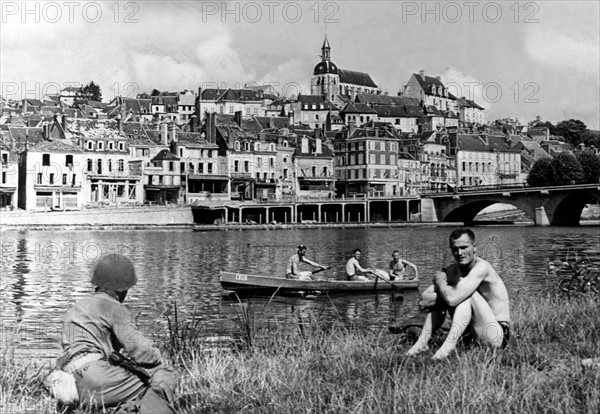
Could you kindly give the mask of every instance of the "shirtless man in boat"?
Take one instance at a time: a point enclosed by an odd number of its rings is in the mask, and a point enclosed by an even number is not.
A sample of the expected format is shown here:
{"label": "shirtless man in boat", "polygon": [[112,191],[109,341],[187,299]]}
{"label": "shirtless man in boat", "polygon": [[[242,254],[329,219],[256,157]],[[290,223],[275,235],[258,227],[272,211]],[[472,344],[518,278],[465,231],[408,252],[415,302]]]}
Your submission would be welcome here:
{"label": "shirtless man in boat", "polygon": [[478,340],[495,348],[503,348],[508,345],[510,334],[510,316],[508,292],[501,278],[489,263],[476,255],[475,234],[469,229],[457,229],[450,235],[449,242],[452,254],[456,262],[436,273],[434,277],[434,285],[429,287],[423,294],[420,306],[429,310],[419,339],[406,354],[410,356],[428,350],[428,342],[432,335],[442,324],[448,311],[452,319],[451,328],[445,341],[434,355],[432,359],[444,359],[455,349],[458,341],[467,328]]}
{"label": "shirtless man in boat", "polygon": [[310,260],[305,256],[307,249],[305,245],[302,244],[297,247],[297,253],[290,257],[286,271],[286,278],[290,279],[305,280],[313,280],[310,276],[314,273],[310,271],[299,271],[299,263],[305,263],[315,267],[317,267],[327,271],[328,267],[319,264]]}
{"label": "shirtless man in boat", "polygon": [[355,249],[352,257],[348,261],[346,265],[346,272],[347,280],[352,281],[368,281],[371,280],[362,275],[356,273],[358,272],[372,274],[374,270],[367,268],[362,268],[358,261],[361,255],[361,249]]}
{"label": "shirtless man in boat", "polygon": [[379,269],[374,270],[377,274],[377,275],[387,280],[393,281],[394,280],[409,280],[406,276],[406,270],[407,266],[413,268],[415,275],[412,279],[418,279],[419,277],[417,266],[412,263],[404,259],[400,259],[400,253],[398,250],[394,250],[392,254],[392,259],[389,265],[389,272]]}

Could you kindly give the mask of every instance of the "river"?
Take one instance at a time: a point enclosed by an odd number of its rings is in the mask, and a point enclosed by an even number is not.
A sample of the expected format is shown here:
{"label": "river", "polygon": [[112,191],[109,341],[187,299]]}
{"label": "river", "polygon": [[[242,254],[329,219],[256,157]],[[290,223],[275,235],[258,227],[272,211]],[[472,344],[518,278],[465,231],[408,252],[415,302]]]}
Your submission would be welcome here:
{"label": "river", "polygon": [[[69,306],[93,290],[89,281],[95,260],[104,253],[118,252],[129,256],[136,266],[139,282],[129,293],[126,302],[143,331],[154,337],[166,336],[167,314],[172,318],[176,305],[180,320],[190,320],[192,313],[201,319],[199,326],[206,337],[240,333],[239,303],[225,294],[219,283],[219,270],[249,273],[283,275],[289,257],[300,242],[308,246],[307,257],[333,268],[322,274],[331,277],[342,277],[345,263],[356,247],[363,251],[361,263],[372,268],[386,268],[392,249],[400,250],[402,257],[417,265],[421,275],[421,290],[429,285],[433,272],[452,260],[448,247],[447,238],[452,229],[447,227],[408,227],[401,228],[249,230],[215,231],[168,230],[95,231],[69,230],[59,231],[4,231],[0,233],[2,246],[0,289],[3,347],[13,348],[17,354],[42,358],[55,356],[59,352],[61,321]],[[545,277],[546,260],[586,254],[594,261],[600,261],[600,233],[598,227],[544,227],[488,226],[475,228],[479,255],[491,262],[506,282],[511,296],[544,292],[548,287]],[[377,330],[385,329],[417,314],[418,292],[407,292],[403,298],[390,293],[359,295],[324,295],[311,299],[283,297],[245,299],[256,326],[267,326],[271,329],[296,329],[299,322],[311,321],[321,323],[339,322]]]}

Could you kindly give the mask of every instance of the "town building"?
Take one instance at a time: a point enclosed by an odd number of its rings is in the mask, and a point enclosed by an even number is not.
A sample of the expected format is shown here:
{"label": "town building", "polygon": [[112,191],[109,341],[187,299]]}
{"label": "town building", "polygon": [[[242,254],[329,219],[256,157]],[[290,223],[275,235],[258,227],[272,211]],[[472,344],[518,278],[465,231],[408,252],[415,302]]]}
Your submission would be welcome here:
{"label": "town building", "polygon": [[377,86],[368,73],[342,69],[331,61],[331,48],[328,40],[326,36],[322,48],[321,61],[314,67],[311,83],[311,95],[320,95],[325,99],[332,102],[340,107],[344,101],[343,96],[350,97],[353,101],[357,94],[365,94],[363,93],[381,94],[381,89]]}
{"label": "town building", "polygon": [[337,195],[351,196],[355,194],[367,194],[375,196],[395,196],[400,195],[398,177],[398,150],[399,138],[394,134],[392,126],[383,128],[372,126],[357,128],[351,127],[346,130],[342,131],[334,143],[335,159],[335,174]]}

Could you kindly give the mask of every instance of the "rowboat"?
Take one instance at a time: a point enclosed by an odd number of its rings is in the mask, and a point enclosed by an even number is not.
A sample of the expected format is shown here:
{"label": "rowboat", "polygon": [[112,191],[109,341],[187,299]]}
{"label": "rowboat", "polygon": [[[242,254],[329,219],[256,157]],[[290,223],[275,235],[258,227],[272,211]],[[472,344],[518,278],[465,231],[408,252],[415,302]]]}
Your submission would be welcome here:
{"label": "rowboat", "polygon": [[261,275],[252,275],[239,273],[220,271],[220,281],[222,286],[225,290],[239,292],[253,292],[262,291],[284,293],[313,292],[327,292],[331,293],[342,292],[351,292],[396,291],[401,291],[407,289],[418,289],[419,285],[419,280],[403,280],[387,281],[378,279],[366,281],[350,281],[330,279],[310,280],[304,280],[288,279],[284,277],[277,277]]}

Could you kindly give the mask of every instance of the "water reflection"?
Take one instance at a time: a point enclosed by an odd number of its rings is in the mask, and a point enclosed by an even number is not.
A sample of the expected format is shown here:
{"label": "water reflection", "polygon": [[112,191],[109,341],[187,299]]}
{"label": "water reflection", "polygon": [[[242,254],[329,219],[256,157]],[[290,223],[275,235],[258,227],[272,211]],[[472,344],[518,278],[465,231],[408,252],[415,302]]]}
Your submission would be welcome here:
{"label": "water reflection", "polygon": [[[452,261],[447,239],[452,228],[412,228],[258,230],[211,232],[177,231],[98,231],[2,232],[1,291],[3,340],[22,350],[26,349],[45,355],[53,355],[58,351],[60,326],[64,314],[75,301],[93,290],[89,282],[94,263],[102,254],[116,252],[128,255],[136,265],[139,282],[130,292],[126,302],[142,327],[149,335],[164,336],[167,328],[166,315],[173,315],[176,305],[180,319],[198,317],[207,336],[228,335],[240,328],[236,318],[240,303],[224,295],[218,280],[219,270],[283,276],[288,259],[300,243],[308,245],[308,258],[333,267],[321,275],[332,278],[343,278],[345,263],[356,247],[362,250],[361,264],[374,268],[387,268],[392,250],[399,250],[403,257],[419,266],[423,289],[428,285],[434,272]],[[491,262],[506,282],[510,294],[541,291],[546,288],[545,275],[546,261],[576,254],[586,254],[594,260],[600,260],[600,236],[597,227],[564,228],[502,227],[476,228],[479,254]],[[403,298],[387,293],[375,295],[324,295],[308,300],[295,298],[246,298],[258,323],[283,329],[296,327],[307,322],[356,324],[369,329],[386,329],[388,325],[416,315],[418,292],[408,293]]]}

